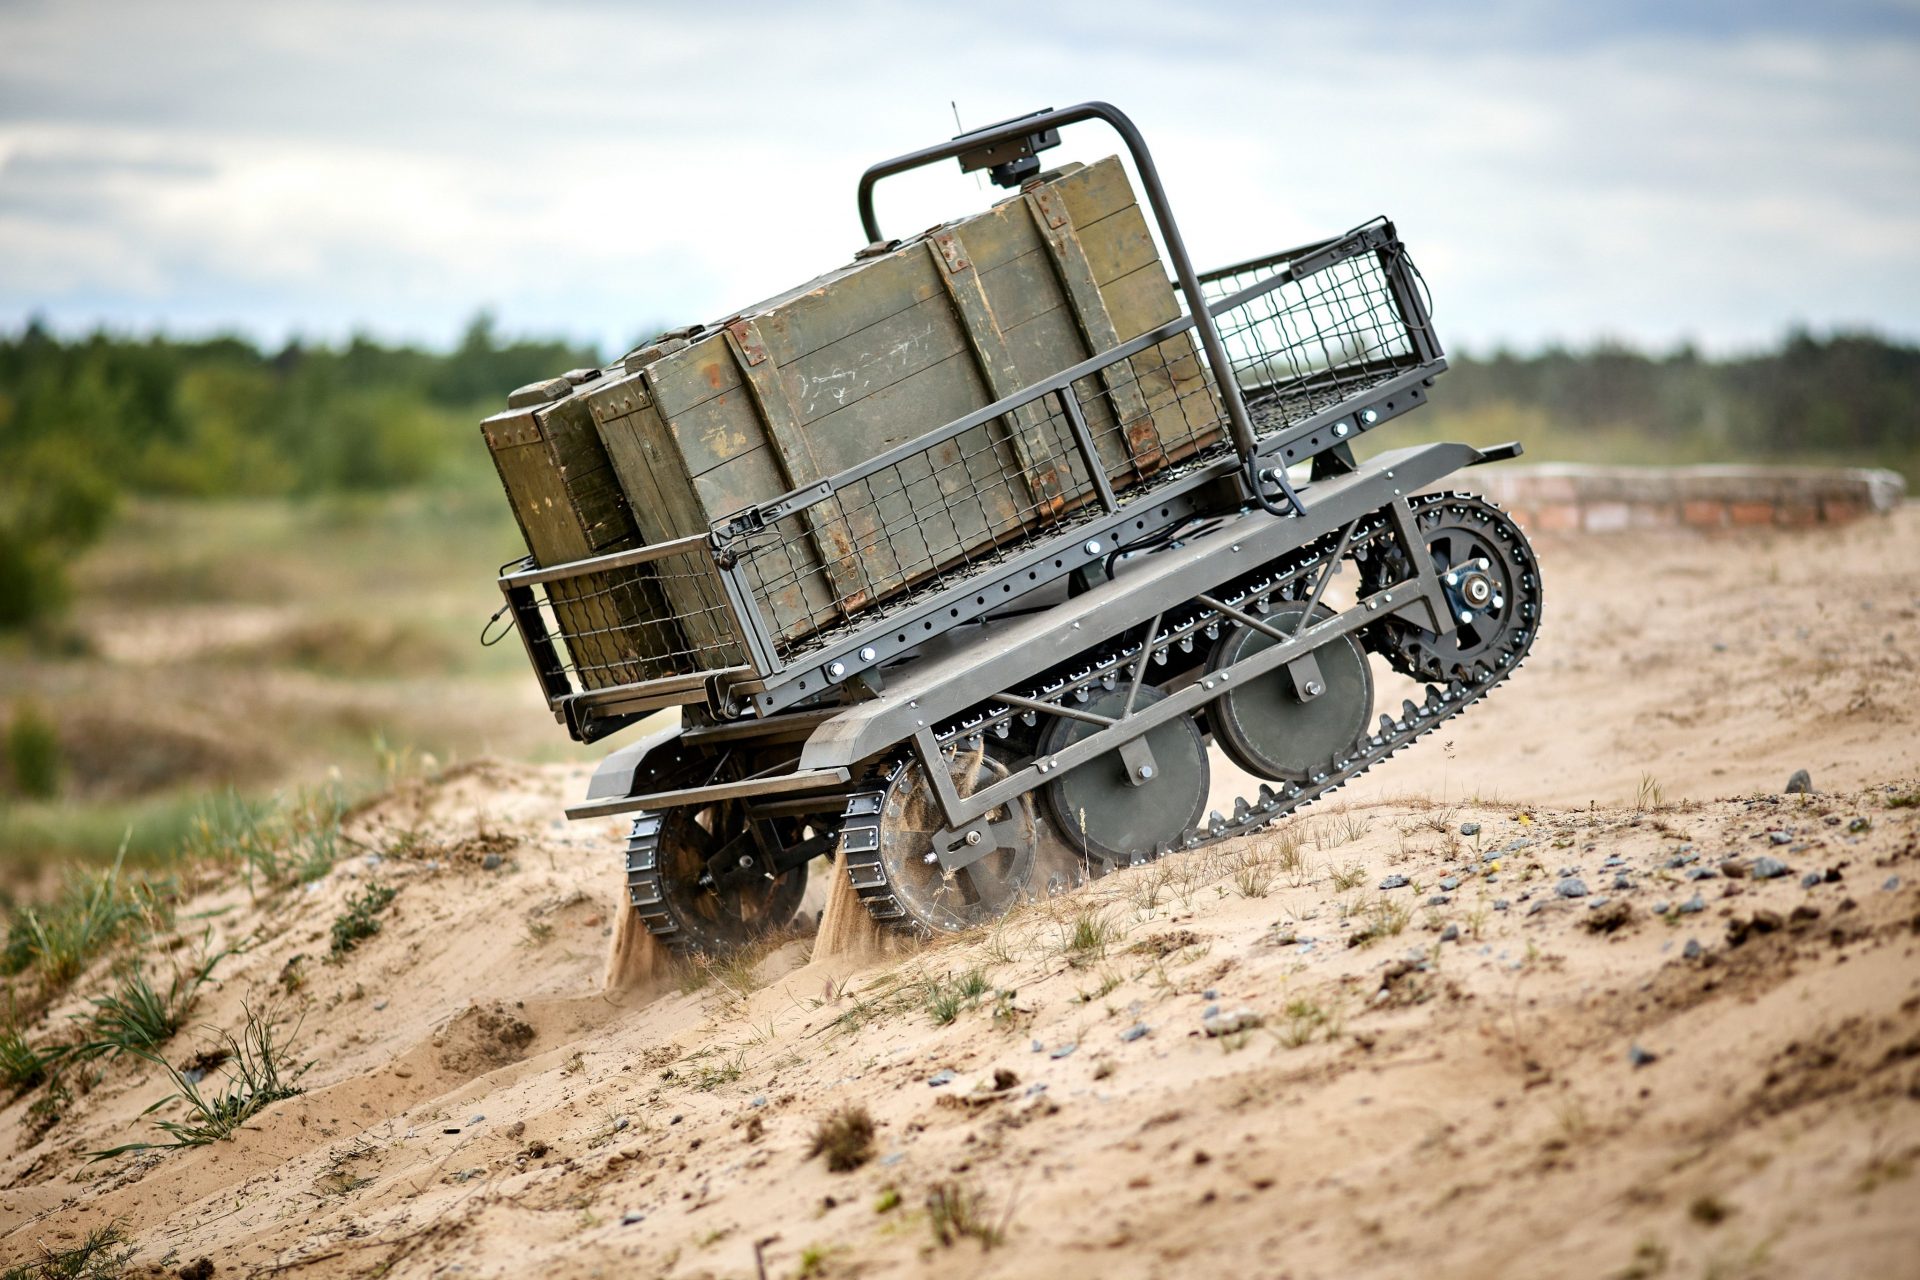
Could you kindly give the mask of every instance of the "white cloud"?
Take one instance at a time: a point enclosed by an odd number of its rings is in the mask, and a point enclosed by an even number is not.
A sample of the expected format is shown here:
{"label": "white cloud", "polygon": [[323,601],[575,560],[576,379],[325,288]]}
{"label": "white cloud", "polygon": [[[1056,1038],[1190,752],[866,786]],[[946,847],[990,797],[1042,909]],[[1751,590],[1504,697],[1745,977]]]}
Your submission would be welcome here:
{"label": "white cloud", "polygon": [[[1622,336],[1740,345],[1767,340],[1792,320],[1864,324],[1919,335],[1920,41],[1896,19],[1662,9],[1624,18],[1528,4],[1373,9],[1217,4],[1188,9],[1129,0],[1057,10],[986,4],[958,22],[950,6],[514,6],[495,4],[112,5],[75,1],[0,9],[0,325],[40,310],[64,325],[244,326],[266,338],[352,329],[446,341],[478,304],[496,306],[509,330],[563,331],[613,345],[649,322],[712,318],[832,266],[858,245],[852,185],[865,163],[952,133],[950,98],[970,123],[1101,96],[1133,112],[1154,144],[1190,244],[1204,265],[1316,237],[1384,211],[1395,216],[1435,287],[1443,335],[1456,345]],[[986,201],[974,182],[943,168],[882,189],[888,228],[911,231]],[[1088,126],[1083,158],[1114,149]]]}

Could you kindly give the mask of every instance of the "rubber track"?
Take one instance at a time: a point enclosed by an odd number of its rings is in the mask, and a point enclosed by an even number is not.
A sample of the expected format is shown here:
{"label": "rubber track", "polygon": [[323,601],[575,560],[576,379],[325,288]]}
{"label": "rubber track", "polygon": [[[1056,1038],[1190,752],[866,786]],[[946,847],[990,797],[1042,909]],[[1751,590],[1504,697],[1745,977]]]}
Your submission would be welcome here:
{"label": "rubber track", "polygon": [[[1177,850],[1191,849],[1255,831],[1336,790],[1489,694],[1522,665],[1537,635],[1541,605],[1537,561],[1522,532],[1497,505],[1472,493],[1451,492],[1411,498],[1414,518],[1436,507],[1487,513],[1489,534],[1501,538],[1533,585],[1530,598],[1521,598],[1522,583],[1509,584],[1517,623],[1502,634],[1497,657],[1482,657],[1468,678],[1427,685],[1424,704],[1403,701],[1399,719],[1382,714],[1378,726],[1352,756],[1331,760],[1305,783],[1262,784],[1255,796],[1237,798],[1230,817],[1216,812],[1174,844],[1135,855],[1129,865],[1142,865]],[[840,841],[854,890],[877,922],[916,934],[925,931],[903,907],[888,878],[880,854],[880,820],[887,794],[900,780],[912,757],[900,754],[867,776],[859,789],[849,795]],[[1085,670],[1022,693],[1053,704],[1117,681],[1128,662],[1148,648],[1157,655],[1175,644],[1189,650],[1198,636],[1215,634],[1225,615],[1196,609],[1145,646],[1136,645],[1092,661]],[[1244,611],[1264,612],[1269,602],[1301,598],[1286,593],[1306,583],[1338,541],[1331,534],[1276,561],[1224,601]],[[935,730],[943,747],[990,731],[1003,735],[1018,711],[988,701],[972,714]],[[1355,533],[1352,550],[1395,544],[1391,523],[1378,511]],[[1410,664],[1407,655],[1392,652],[1380,626],[1360,632],[1367,645],[1404,671]]]}

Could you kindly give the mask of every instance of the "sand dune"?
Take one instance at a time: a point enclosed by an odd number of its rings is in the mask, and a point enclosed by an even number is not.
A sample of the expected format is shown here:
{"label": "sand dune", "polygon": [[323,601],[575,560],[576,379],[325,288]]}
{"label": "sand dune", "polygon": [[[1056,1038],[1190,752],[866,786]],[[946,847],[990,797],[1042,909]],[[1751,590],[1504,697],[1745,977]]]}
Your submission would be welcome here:
{"label": "sand dune", "polygon": [[[658,1275],[1891,1276],[1912,1267],[1920,1131],[1920,809],[1899,804],[1920,792],[1920,511],[1844,529],[1664,542],[1630,537],[1542,545],[1549,611],[1535,656],[1506,690],[1357,786],[1262,835],[1117,874],[1017,913],[995,929],[925,947],[872,948],[829,907],[830,947],[799,935],[746,962],[690,970],[619,927],[618,824],[556,821],[582,771],[483,763],[402,787],[349,820],[354,853],[312,888],[254,902],[240,883],[212,883],[179,913],[179,937],[247,948],[222,962],[196,1020],[234,1030],[250,1006],[297,1022],[303,1089],[226,1143],[89,1162],[79,1154],[152,1135],[142,1111],[168,1092],[157,1068],[116,1061],[44,1131],[21,1096],[0,1109],[0,1260],[21,1261],[117,1220],[137,1247],[131,1273],[164,1275],[210,1257],[217,1275]],[[330,964],[327,933],[348,899],[375,881],[398,889],[381,932]],[[875,1127],[871,1159],[837,1174],[809,1150],[823,1118],[864,1107]],[[1780,794],[1794,768],[1811,771],[1815,795]],[[167,1048],[182,1063],[209,1037],[189,1031]]]}

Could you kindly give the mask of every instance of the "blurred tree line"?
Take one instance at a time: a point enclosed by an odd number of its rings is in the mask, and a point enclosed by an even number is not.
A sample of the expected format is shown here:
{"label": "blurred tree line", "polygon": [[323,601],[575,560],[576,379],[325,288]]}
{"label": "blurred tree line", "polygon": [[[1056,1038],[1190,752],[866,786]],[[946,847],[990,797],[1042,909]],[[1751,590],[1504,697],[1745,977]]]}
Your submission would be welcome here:
{"label": "blurred tree line", "polygon": [[[388,489],[453,477],[491,485],[478,444],[477,419],[501,407],[508,389],[598,360],[595,352],[558,342],[501,340],[490,317],[482,313],[451,352],[385,345],[358,336],[340,348],[292,343],[272,353],[231,336],[191,342],[106,334],[61,340],[36,323],[0,339],[0,630],[57,612],[64,594],[63,566],[102,532],[120,493],[202,497],[292,495]],[[1686,348],[1658,356],[1614,345],[1454,358],[1426,431],[1511,431],[1529,442],[1531,456],[1613,461],[1797,460],[1895,466],[1920,479],[1920,349],[1862,333],[1819,336],[1796,330],[1776,350],[1716,360]]]}
{"label": "blurred tree line", "polygon": [[1433,403],[1451,417],[1480,418],[1516,417],[1543,425],[1547,434],[1535,456],[1584,455],[1577,460],[1660,463],[1684,461],[1801,462],[1892,467],[1920,481],[1920,348],[1861,333],[1838,333],[1823,337],[1795,329],[1775,350],[1721,359],[1707,358],[1689,346],[1660,356],[1609,343],[1582,352],[1553,347],[1531,356],[1500,352],[1484,357],[1454,357]]}
{"label": "blurred tree line", "polygon": [[16,334],[0,336],[0,630],[56,613],[65,598],[64,564],[101,534],[121,493],[202,497],[288,495],[391,489],[443,478],[477,455],[477,420],[501,406],[507,389],[598,360],[595,352],[552,341],[503,341],[484,312],[471,323],[457,347],[445,353],[381,344],[360,336],[338,348],[292,342],[272,353],[232,336],[196,341],[94,335],[65,341],[34,322]]}

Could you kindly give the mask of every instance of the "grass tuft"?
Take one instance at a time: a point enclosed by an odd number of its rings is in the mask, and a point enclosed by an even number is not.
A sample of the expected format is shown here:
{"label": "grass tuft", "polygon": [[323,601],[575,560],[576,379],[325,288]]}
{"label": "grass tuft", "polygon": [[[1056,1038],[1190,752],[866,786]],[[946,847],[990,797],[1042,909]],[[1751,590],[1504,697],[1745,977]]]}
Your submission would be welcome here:
{"label": "grass tuft", "polygon": [[984,1194],[955,1180],[947,1180],[935,1184],[928,1193],[927,1204],[930,1225],[935,1241],[942,1247],[949,1247],[963,1239],[978,1239],[983,1251],[1004,1242],[1004,1231],[988,1219]]}
{"label": "grass tuft", "polygon": [[108,1054],[115,1055],[153,1048],[168,1041],[185,1025],[201,986],[210,980],[213,969],[230,952],[220,952],[190,973],[175,971],[164,993],[152,985],[141,966],[136,965],[111,994],[90,1000],[94,1011],[87,1019],[86,1039],[65,1050],[65,1054],[81,1061]]}
{"label": "grass tuft", "polygon": [[822,1119],[815,1129],[808,1157],[824,1155],[830,1172],[850,1172],[867,1163],[874,1154],[875,1125],[866,1109],[856,1104],[839,1108]]}
{"label": "grass tuft", "polygon": [[953,1023],[961,1013],[977,1006],[983,997],[989,993],[991,986],[983,969],[973,967],[957,977],[945,979],[928,979],[925,984],[924,1006],[935,1025],[944,1026]]}
{"label": "grass tuft", "polygon": [[42,1082],[47,1076],[48,1059],[28,1042],[23,1029],[15,1025],[8,1025],[0,1029],[0,1084],[18,1091],[28,1089]]}
{"label": "grass tuft", "polygon": [[89,1232],[80,1245],[67,1249],[53,1250],[42,1247],[39,1256],[11,1266],[0,1274],[0,1280],[115,1280],[122,1275],[136,1250],[127,1240],[118,1221]]}
{"label": "grass tuft", "polygon": [[333,921],[331,928],[330,957],[337,961],[356,948],[361,942],[378,934],[383,927],[377,916],[390,905],[397,893],[396,888],[370,882],[361,894],[348,898],[344,912]]}
{"label": "grass tuft", "polygon": [[203,1093],[198,1083],[151,1050],[129,1051],[162,1067],[174,1085],[174,1092],[149,1106],[141,1115],[149,1115],[177,1099],[185,1104],[186,1116],[182,1119],[160,1119],[154,1124],[172,1140],[164,1142],[138,1142],[87,1154],[96,1161],[127,1153],[196,1146],[229,1139],[251,1119],[276,1102],[299,1095],[302,1091],[294,1082],[306,1068],[294,1063],[293,1045],[298,1033],[298,1022],[283,1038],[279,1023],[244,1006],[245,1020],[239,1037],[224,1031],[218,1033],[228,1069],[222,1093]]}
{"label": "grass tuft", "polygon": [[1119,936],[1120,930],[1101,910],[1086,907],[1077,913],[1070,924],[1062,928],[1060,936],[1060,949],[1072,966],[1079,967],[1089,965],[1105,958],[1109,947]]}

